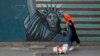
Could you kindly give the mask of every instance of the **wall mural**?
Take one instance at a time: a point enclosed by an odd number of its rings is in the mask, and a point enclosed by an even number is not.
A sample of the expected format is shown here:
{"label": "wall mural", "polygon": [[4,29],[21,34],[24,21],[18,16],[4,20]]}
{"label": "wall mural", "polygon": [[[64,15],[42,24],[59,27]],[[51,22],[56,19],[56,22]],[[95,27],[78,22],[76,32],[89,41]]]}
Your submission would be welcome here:
{"label": "wall mural", "polygon": [[[42,4],[39,6],[46,9],[41,10],[37,10],[38,6],[36,8],[37,3],[36,5],[36,0],[6,0],[8,1],[3,0],[1,1],[0,2],[0,27],[1,25],[0,30],[0,42],[8,42],[23,41],[55,41],[59,42],[57,41],[62,41],[66,42],[67,40],[66,41],[67,36],[65,37],[63,37],[61,29],[61,19],[60,15],[63,13],[61,11],[57,9],[58,7],[58,5],[60,9],[60,6],[57,4]],[[53,1],[51,0],[51,1],[52,3]],[[50,2],[50,0],[48,1]]]}
{"label": "wall mural", "polygon": [[46,8],[45,9],[40,11],[38,10],[36,10],[36,6],[34,5],[36,5],[36,1],[34,0],[27,0],[27,2],[29,14],[25,20],[24,19],[24,24],[26,31],[26,41],[65,41],[63,42],[67,41],[66,37],[68,36],[64,37],[63,36],[61,32],[61,28],[60,24],[61,20],[60,17],[61,13],[60,12],[56,7],[57,6],[56,4],[54,8],[51,3],[51,6],[48,6],[48,4],[46,4]]}
{"label": "wall mural", "polygon": [[[100,34],[100,32],[98,31],[100,27],[99,22],[100,20],[98,14],[99,16],[100,12],[97,8],[100,8],[100,4],[96,3],[100,1],[84,1],[86,2],[85,4],[83,0],[52,0],[53,1],[49,0],[0,0],[0,42],[17,42],[34,41],[66,41],[66,40],[65,36],[64,38],[61,32],[63,32],[64,31],[60,29],[65,27],[64,23],[62,23],[60,25],[60,21],[63,22],[64,19],[59,16],[59,15],[64,14],[61,12],[67,13],[72,15],[74,21],[76,22],[75,27],[77,29],[77,33],[80,38],[81,41],[96,41],[100,41],[100,39],[98,38]],[[92,4],[89,2],[93,2]],[[67,34],[67,35],[68,36],[70,33]],[[97,28],[97,30],[94,29]],[[90,31],[93,30],[92,32]],[[66,3],[67,2],[69,3]],[[58,10],[59,9],[61,10]],[[97,25],[94,25],[95,24]],[[91,38],[92,37],[94,38]],[[87,39],[88,37],[88,40]]]}

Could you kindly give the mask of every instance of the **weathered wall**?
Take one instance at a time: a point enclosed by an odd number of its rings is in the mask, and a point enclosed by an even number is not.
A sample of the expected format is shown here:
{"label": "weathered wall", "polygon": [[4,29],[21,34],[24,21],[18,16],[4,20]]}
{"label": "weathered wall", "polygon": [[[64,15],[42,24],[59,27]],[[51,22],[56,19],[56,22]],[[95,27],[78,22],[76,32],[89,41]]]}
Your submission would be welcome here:
{"label": "weathered wall", "polygon": [[[58,9],[62,4],[62,8],[59,10],[65,10],[65,12],[71,15],[73,19],[76,23],[76,25],[75,26],[79,37],[81,41],[100,41],[100,1],[98,0],[83,0],[85,1],[81,0],[68,0],[66,1],[64,0],[66,2],[62,2],[64,1],[62,0],[59,4],[59,2],[55,2],[58,4]],[[25,41],[26,38],[25,31],[23,23],[24,20],[28,14],[27,6],[26,4],[26,0],[0,0],[0,41]],[[62,28],[64,27],[63,24],[63,23],[61,24]],[[37,7],[41,7],[38,5],[37,5]],[[40,3],[36,3],[39,4],[42,2],[38,2]],[[63,22],[63,19],[62,20]]]}

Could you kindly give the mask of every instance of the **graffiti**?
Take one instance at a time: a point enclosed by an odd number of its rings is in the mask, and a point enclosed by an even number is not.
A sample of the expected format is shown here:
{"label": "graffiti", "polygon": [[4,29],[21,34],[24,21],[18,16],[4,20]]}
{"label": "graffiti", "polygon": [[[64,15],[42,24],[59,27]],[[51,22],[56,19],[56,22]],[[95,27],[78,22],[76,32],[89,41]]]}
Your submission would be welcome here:
{"label": "graffiti", "polygon": [[41,11],[36,10],[36,6],[33,6],[37,4],[35,2],[37,1],[34,0],[27,0],[27,3],[29,12],[29,16],[25,19],[24,24],[26,31],[26,33],[27,39],[25,40],[30,41],[66,41],[65,37],[64,39],[61,33],[60,21],[59,17],[60,19],[59,15],[60,17],[60,11],[55,8],[57,7],[51,7],[53,6],[50,7],[46,6],[48,7],[44,10],[40,12]]}

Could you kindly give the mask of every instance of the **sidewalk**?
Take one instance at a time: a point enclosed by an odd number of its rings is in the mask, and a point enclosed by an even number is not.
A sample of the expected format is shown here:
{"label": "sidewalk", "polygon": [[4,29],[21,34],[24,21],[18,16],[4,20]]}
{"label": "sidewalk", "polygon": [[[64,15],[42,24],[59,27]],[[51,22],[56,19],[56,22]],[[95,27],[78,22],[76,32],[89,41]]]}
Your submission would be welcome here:
{"label": "sidewalk", "polygon": [[43,49],[32,49],[26,48],[22,48],[16,49],[18,48],[4,47],[0,47],[0,56],[100,56],[100,46],[80,46],[80,47],[76,49],[71,52],[70,52],[67,54],[60,54],[58,55],[53,53],[52,51],[52,47],[50,47]]}
{"label": "sidewalk", "polygon": [[57,45],[58,44],[63,44],[61,43],[57,42],[59,43],[55,42],[0,42],[0,56],[100,56],[100,42],[81,42],[81,46],[75,50],[72,50],[74,51],[67,53],[69,54],[62,54],[58,55],[54,54],[52,50],[53,46]]}

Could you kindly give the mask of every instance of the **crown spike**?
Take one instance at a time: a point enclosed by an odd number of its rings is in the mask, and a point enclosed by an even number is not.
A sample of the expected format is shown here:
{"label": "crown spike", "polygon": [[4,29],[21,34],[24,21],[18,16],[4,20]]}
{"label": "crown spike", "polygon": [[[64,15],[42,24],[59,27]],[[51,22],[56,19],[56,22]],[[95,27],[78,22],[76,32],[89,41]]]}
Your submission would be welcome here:
{"label": "crown spike", "polygon": [[44,8],[42,4],[41,3],[41,7]]}
{"label": "crown spike", "polygon": [[51,1],[51,8],[52,6],[52,0]]}

